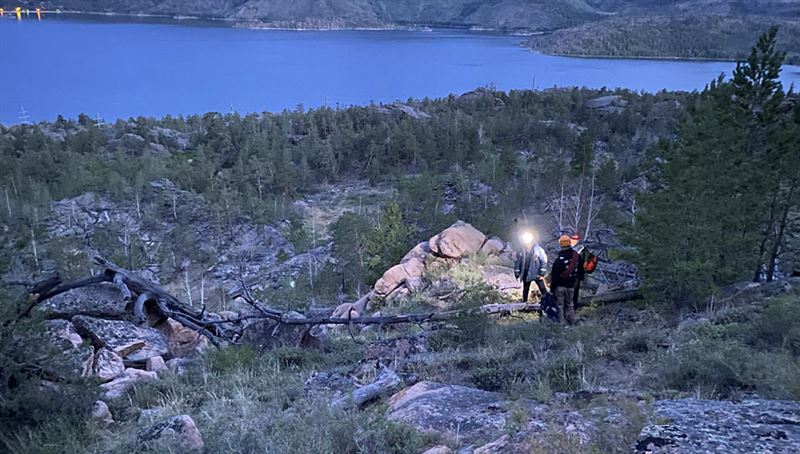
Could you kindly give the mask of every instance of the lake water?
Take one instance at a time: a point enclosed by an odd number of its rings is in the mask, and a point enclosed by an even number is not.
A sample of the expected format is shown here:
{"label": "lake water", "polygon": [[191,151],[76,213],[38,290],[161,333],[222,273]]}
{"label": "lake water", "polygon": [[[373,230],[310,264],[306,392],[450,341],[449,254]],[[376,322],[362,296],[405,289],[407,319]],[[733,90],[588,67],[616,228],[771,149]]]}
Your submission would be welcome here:
{"label": "lake water", "polygon": [[[247,30],[191,23],[127,23],[46,18],[41,21],[0,19],[0,123],[18,123],[23,105],[31,120],[51,120],[60,114],[73,118],[80,112],[109,121],[122,117],[237,110],[241,112],[279,111],[297,106],[348,105],[460,93],[491,84],[500,89],[561,86],[622,87],[646,91],[699,89],[722,72],[731,73],[733,63],[717,62],[592,59],[553,57],[530,52],[519,45],[525,38],[449,30],[421,31],[305,31]],[[800,82],[800,68],[791,67],[784,71],[784,82]]]}

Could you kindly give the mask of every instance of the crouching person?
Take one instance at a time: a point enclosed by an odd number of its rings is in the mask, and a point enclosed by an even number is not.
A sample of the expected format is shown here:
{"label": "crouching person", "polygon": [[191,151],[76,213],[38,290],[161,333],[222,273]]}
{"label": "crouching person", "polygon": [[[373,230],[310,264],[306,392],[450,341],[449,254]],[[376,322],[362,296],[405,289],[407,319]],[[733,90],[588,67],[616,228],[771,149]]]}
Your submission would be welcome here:
{"label": "crouching person", "polygon": [[573,298],[578,275],[581,268],[581,257],[572,247],[572,243],[570,237],[566,235],[562,235],[559,239],[560,252],[554,261],[551,272],[551,290],[557,301],[559,312],[559,320],[571,324],[575,324],[575,308]]}

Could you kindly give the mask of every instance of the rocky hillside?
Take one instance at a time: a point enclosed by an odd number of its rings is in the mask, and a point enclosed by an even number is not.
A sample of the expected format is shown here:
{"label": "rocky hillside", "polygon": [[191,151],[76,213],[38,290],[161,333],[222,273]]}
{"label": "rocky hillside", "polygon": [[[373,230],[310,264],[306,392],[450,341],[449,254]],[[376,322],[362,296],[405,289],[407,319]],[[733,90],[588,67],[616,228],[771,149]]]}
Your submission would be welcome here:
{"label": "rocky hillside", "polygon": [[[318,308],[278,321],[242,320],[275,308],[255,305],[238,312],[223,311],[207,316],[243,333],[238,345],[210,348],[203,336],[172,319],[150,316],[137,324],[117,285],[101,284],[74,289],[48,299],[34,310],[47,318],[45,336],[57,352],[44,393],[59,392],[66,384],[55,377],[88,380],[85,400],[72,403],[86,413],[80,429],[66,421],[56,429],[33,432],[25,442],[25,452],[47,452],[50,444],[76,452],[113,452],[151,450],[190,452],[388,452],[448,453],[609,452],[674,453],[691,451],[745,453],[754,451],[789,453],[800,449],[800,412],[797,362],[800,284],[797,278],[765,284],[744,284],[732,287],[706,313],[682,314],[656,307],[624,303],[581,309],[577,327],[565,328],[523,312],[475,312],[468,309],[508,304],[511,291],[489,271],[507,268],[509,249],[500,238],[489,238],[469,224],[459,222],[417,246],[377,282],[366,304],[333,309],[333,318],[356,319],[345,328],[327,324],[294,325],[288,320],[310,320],[320,315]],[[411,312],[430,314],[414,323],[391,323],[390,318]],[[2,435],[0,442],[13,452],[23,448],[19,440]],[[461,310],[464,316],[435,318]],[[30,342],[31,334],[12,343]]]}

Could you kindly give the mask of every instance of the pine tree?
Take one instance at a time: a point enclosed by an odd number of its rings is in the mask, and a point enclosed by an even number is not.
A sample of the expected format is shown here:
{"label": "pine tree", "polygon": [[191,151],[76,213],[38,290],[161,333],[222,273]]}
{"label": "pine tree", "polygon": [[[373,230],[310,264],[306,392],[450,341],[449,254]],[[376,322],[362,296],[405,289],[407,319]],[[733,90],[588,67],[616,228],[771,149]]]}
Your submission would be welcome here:
{"label": "pine tree", "polygon": [[398,262],[408,250],[411,233],[410,227],[405,223],[401,209],[397,202],[391,201],[385,206],[377,224],[367,235],[365,247],[367,259],[368,280],[373,281],[380,277],[384,271]]}
{"label": "pine tree", "polygon": [[[675,143],[656,149],[656,161],[661,163],[651,183],[659,189],[653,193],[640,195],[636,222],[628,234],[629,241],[638,248],[636,260],[642,274],[645,287],[652,297],[667,299],[679,304],[697,304],[720,287],[745,277],[754,267],[759,269],[769,246],[783,240],[774,236],[784,235],[773,225],[783,211],[775,209],[775,199],[785,199],[782,206],[787,209],[792,202],[793,191],[781,196],[787,186],[776,172],[787,167],[787,160],[778,164],[773,160],[788,158],[792,148],[786,140],[786,128],[781,126],[789,117],[781,112],[782,88],[777,80],[783,55],[774,51],[775,30],[771,30],[759,39],[747,63],[738,65],[732,82],[724,82],[721,78],[709,85],[690,109],[690,116],[680,127],[679,138]],[[792,161],[786,174],[797,176],[799,166]]]}

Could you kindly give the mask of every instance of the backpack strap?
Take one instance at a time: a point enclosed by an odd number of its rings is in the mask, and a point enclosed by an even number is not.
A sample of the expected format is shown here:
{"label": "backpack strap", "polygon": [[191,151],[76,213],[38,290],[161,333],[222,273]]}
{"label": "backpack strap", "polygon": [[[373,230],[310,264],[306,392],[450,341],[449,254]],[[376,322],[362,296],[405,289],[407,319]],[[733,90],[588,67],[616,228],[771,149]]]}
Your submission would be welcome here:
{"label": "backpack strap", "polygon": [[572,273],[574,272],[578,265],[580,258],[580,256],[573,248],[571,262],[569,266],[560,276],[565,279],[569,278]]}

